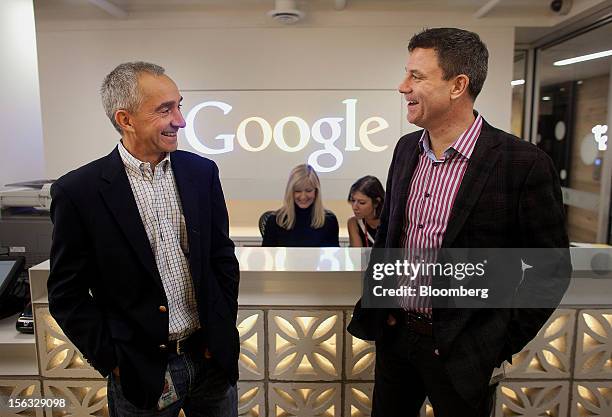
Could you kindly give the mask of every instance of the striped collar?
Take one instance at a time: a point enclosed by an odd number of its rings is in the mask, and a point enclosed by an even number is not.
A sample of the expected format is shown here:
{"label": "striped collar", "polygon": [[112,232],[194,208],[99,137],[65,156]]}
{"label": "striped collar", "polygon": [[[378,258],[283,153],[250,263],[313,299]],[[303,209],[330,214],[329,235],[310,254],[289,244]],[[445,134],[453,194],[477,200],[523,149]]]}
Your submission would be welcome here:
{"label": "striped collar", "polygon": [[[483,124],[483,119],[481,115],[475,112],[476,117],[474,121],[458,138],[450,147],[443,152],[444,156],[448,158],[451,150],[456,152],[469,160],[473,152]],[[419,143],[421,151],[425,152],[428,157],[434,161],[437,161],[432,149],[428,132],[427,130],[423,130]]]}

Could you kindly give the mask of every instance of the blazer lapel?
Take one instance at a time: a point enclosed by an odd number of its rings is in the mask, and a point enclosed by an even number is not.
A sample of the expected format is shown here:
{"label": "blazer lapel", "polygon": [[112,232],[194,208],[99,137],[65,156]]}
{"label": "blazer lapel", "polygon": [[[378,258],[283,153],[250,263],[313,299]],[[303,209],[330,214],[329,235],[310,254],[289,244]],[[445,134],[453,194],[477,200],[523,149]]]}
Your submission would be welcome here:
{"label": "blazer lapel", "polygon": [[483,120],[483,124],[482,129],[469,162],[457,195],[453,204],[444,238],[442,243],[442,247],[451,247],[454,240],[460,231],[480,196],[492,170],[501,154],[497,148],[500,144],[496,139],[493,128]]}
{"label": "blazer lapel", "polygon": [[194,282],[198,283],[200,276],[200,256],[201,250],[200,245],[201,241],[200,230],[200,207],[199,190],[203,188],[203,184],[196,184],[196,178],[190,175],[192,171],[188,169],[189,160],[182,157],[182,154],[178,152],[171,153],[172,168],[176,184],[180,198],[187,231],[190,257],[189,255],[189,260],[191,272]]}
{"label": "blazer lapel", "polygon": [[[418,162],[420,153],[417,139],[413,144],[409,145],[402,155],[398,155],[396,162],[400,168],[396,178],[394,178],[394,182],[397,181],[394,187],[397,187],[397,204],[391,205],[391,210],[389,224],[389,232],[388,236],[387,247],[399,248],[401,234],[403,233],[403,226],[405,223],[405,212],[410,186],[411,180]],[[418,138],[423,133],[420,130]]]}
{"label": "blazer lapel", "polygon": [[102,173],[102,178],[104,182],[100,189],[102,197],[140,261],[159,286],[163,289],[163,285],[156,265],[155,260],[134,196],[118,150],[116,149],[107,156],[107,165]]}

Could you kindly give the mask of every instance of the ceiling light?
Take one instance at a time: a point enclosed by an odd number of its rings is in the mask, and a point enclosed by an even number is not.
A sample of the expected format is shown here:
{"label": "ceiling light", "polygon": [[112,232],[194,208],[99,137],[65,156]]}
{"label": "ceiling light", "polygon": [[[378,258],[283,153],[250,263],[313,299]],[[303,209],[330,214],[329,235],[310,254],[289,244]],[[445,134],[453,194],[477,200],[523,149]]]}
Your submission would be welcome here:
{"label": "ceiling light", "polygon": [[551,99],[551,97],[549,96],[546,96],[542,97],[542,100],[545,101],[550,101]]}
{"label": "ceiling light", "polygon": [[266,13],[276,21],[283,24],[293,24],[299,21],[304,17],[304,13],[297,9],[296,0],[275,0],[275,9]]}
{"label": "ceiling light", "polygon": [[552,64],[555,66],[562,66],[576,63],[594,59],[610,56],[612,55],[612,50],[608,50],[599,52],[567,59],[557,61]]}
{"label": "ceiling light", "polygon": [[520,79],[516,80],[512,80],[511,83],[512,86],[516,86],[525,84],[525,80],[523,79]]}

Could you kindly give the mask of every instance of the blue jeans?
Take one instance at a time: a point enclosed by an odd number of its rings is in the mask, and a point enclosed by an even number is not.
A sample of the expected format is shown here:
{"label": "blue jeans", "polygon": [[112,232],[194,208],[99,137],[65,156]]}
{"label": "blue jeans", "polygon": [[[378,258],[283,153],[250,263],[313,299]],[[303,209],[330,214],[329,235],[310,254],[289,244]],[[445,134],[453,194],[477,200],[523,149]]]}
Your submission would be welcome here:
{"label": "blue jeans", "polygon": [[162,410],[152,409],[142,409],[135,406],[124,398],[119,380],[111,373],[108,378],[108,389],[107,394],[110,417],[176,417],[182,408],[187,417],[237,417],[237,393],[236,386],[230,384],[224,373],[214,361],[205,359],[201,353],[187,353],[182,355],[170,354],[168,366],[178,397],[177,401]]}

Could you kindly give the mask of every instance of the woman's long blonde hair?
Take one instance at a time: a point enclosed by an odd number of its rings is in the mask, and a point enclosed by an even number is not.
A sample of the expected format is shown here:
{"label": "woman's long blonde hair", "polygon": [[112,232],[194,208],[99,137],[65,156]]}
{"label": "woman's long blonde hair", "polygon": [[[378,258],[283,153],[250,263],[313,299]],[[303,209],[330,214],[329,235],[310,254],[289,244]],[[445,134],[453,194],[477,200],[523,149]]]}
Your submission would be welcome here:
{"label": "woman's long blonde hair", "polygon": [[313,203],[311,225],[311,227],[317,229],[323,227],[325,220],[325,211],[322,202],[322,198],[319,178],[314,169],[310,165],[302,164],[297,166],[291,171],[286,188],[283,205],[276,213],[276,218],[277,224],[285,229],[289,230],[293,229],[295,222],[295,210],[294,189],[301,188],[310,185],[315,189],[315,199]]}

